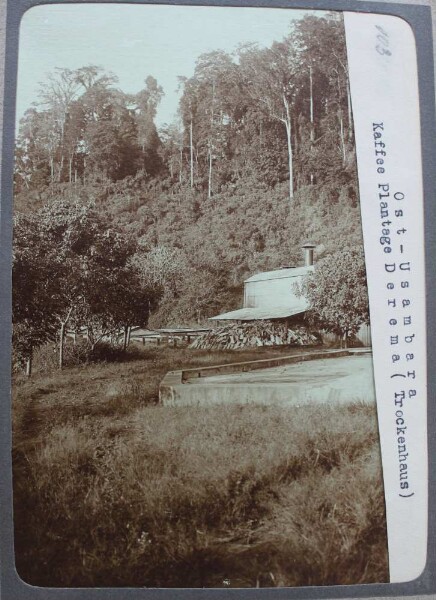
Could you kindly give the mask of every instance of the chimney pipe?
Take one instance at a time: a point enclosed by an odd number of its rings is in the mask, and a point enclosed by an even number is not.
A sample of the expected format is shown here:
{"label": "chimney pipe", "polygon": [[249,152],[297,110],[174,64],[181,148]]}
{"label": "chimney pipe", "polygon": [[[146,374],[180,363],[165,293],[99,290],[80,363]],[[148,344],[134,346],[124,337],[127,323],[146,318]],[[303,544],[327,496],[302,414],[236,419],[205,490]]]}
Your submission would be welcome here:
{"label": "chimney pipe", "polygon": [[305,259],[305,265],[306,267],[311,266],[313,266],[314,262],[314,251],[315,245],[310,243],[305,243],[302,247],[304,251]]}

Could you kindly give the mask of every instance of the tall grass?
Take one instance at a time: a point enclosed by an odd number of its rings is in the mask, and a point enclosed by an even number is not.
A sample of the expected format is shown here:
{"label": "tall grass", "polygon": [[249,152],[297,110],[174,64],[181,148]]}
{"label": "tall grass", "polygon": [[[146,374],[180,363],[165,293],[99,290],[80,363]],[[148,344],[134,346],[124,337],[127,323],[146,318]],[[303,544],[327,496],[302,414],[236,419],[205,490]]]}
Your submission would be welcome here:
{"label": "tall grass", "polygon": [[[16,390],[14,484],[16,558],[18,572],[26,582],[44,586],[102,586],[211,587],[290,586],[379,582],[388,580],[385,520],[378,435],[374,408],[363,405],[286,407],[250,405],[170,408],[152,405],[137,398],[145,390],[129,388],[136,379],[126,376],[125,387],[103,400],[112,369],[120,375],[121,366],[87,367],[88,398],[76,380],[85,376],[85,372],[65,372],[66,382],[23,383]],[[92,402],[90,397],[100,389],[100,401]],[[137,367],[124,364],[128,376]],[[64,415],[61,403],[70,401]],[[124,392],[126,409],[120,410]]]}

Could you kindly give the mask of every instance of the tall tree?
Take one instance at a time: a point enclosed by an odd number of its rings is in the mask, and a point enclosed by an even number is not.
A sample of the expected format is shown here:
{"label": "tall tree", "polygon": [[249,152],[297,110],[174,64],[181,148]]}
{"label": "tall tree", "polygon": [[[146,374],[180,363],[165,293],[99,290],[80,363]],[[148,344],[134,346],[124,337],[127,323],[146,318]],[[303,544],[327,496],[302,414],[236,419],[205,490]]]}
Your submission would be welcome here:
{"label": "tall tree", "polygon": [[171,180],[176,181],[181,184],[183,180],[183,166],[184,160],[183,147],[183,130],[180,123],[175,122],[169,125],[165,124],[159,129],[159,136],[162,142],[159,148],[159,153],[167,167],[170,174]]}
{"label": "tall tree", "polygon": [[157,174],[161,165],[159,150],[161,144],[155,123],[156,112],[163,95],[163,90],[154,77],[148,76],[145,81],[145,88],[136,95],[136,119],[138,131],[138,141],[143,153],[144,165],[145,170],[152,176]]}
{"label": "tall tree", "polygon": [[52,152],[51,151],[52,146],[48,143],[49,139],[46,124],[42,114],[37,111],[35,107],[27,110],[20,122],[19,132],[16,143],[15,164],[15,181],[18,191],[23,187],[27,189],[34,188],[44,188],[50,182],[50,168]]}
{"label": "tall tree", "polygon": [[292,47],[288,41],[274,42],[271,48],[259,49],[252,45],[243,47],[239,53],[241,66],[245,79],[245,85],[248,93],[263,109],[267,116],[281,123],[285,127],[288,160],[289,201],[292,205],[294,192],[293,147],[292,114],[295,91],[294,79],[296,71],[296,64]]}
{"label": "tall tree", "polygon": [[[293,44],[300,67],[300,73],[309,68],[308,84],[300,86],[303,93],[310,87],[310,109],[317,107],[318,119],[318,125],[325,113],[335,111],[337,119],[336,129],[339,140],[343,162],[346,163],[347,141],[352,140],[352,128],[351,101],[349,93],[349,81],[343,20],[337,13],[330,13],[323,17],[308,15],[293,25],[288,39]],[[315,127],[316,121],[311,113],[311,132]],[[346,123],[344,117],[345,111],[348,115]],[[315,141],[315,134],[310,140]]]}
{"label": "tall tree", "polygon": [[214,162],[225,157],[226,133],[231,117],[232,86],[236,84],[237,79],[235,67],[230,56],[223,51],[216,51],[199,56],[194,75],[194,80],[198,89],[198,112],[200,117],[197,129],[204,141],[207,166],[207,194],[210,199],[213,194],[213,178]]}
{"label": "tall tree", "polygon": [[196,121],[198,105],[198,92],[195,80],[193,78],[189,79],[186,77],[179,77],[179,86],[183,91],[179,107],[180,115],[185,126],[185,129],[188,133],[189,161],[189,180],[191,189],[194,188],[194,125]]}
{"label": "tall tree", "polygon": [[129,108],[130,97],[114,87],[117,80],[112,76],[106,76],[94,67],[81,68],[79,78],[85,88],[85,92],[80,99],[83,108],[84,118],[83,140],[84,154],[84,171],[86,176],[95,172],[101,173],[113,180],[118,180],[135,173],[140,168],[139,157],[138,133],[133,110]]}
{"label": "tall tree", "polygon": [[51,157],[51,173],[52,181],[61,182],[65,164],[66,154],[65,141],[67,121],[71,107],[78,94],[80,86],[76,76],[76,72],[69,69],[58,69],[49,74],[46,81],[40,84],[39,94],[41,106],[45,109],[53,135],[57,137],[57,147],[53,149],[53,153]]}

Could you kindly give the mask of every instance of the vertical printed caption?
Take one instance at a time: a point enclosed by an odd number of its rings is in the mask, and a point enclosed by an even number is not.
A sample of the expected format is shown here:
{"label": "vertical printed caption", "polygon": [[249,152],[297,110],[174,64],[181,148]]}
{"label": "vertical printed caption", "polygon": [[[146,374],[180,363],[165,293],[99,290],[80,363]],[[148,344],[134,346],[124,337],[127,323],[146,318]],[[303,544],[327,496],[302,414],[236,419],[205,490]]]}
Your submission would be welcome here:
{"label": "vertical printed caption", "polygon": [[426,354],[425,281],[424,256],[423,195],[417,64],[415,41],[410,25],[398,17],[374,14],[344,13],[352,103],[355,131],[361,208],[370,308],[375,386],[383,468],[388,536],[390,582],[405,582],[417,578],[425,568],[427,544],[427,497],[428,493]]}

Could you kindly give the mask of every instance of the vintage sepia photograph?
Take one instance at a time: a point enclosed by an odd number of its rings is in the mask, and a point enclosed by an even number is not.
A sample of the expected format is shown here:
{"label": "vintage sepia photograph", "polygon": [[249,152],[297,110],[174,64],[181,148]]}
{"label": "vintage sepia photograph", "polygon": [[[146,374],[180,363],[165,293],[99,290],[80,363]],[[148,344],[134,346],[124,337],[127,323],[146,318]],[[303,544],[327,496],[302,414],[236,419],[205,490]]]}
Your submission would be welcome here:
{"label": "vintage sepia photograph", "polygon": [[[367,278],[344,15],[340,12],[273,8],[83,3],[35,6],[24,14],[20,28],[16,115],[13,248],[13,488],[15,561],[18,574],[29,585],[47,587],[260,588],[383,583],[389,581],[388,538],[374,375]],[[377,30],[379,47],[387,54],[388,35]],[[400,468],[400,482],[409,484]]]}

